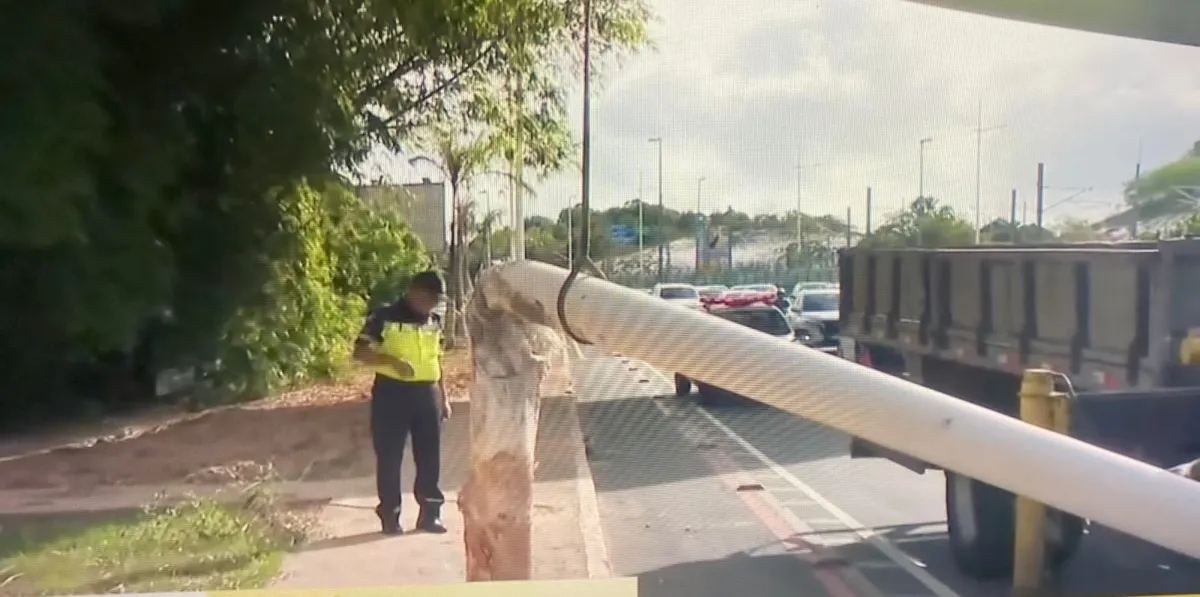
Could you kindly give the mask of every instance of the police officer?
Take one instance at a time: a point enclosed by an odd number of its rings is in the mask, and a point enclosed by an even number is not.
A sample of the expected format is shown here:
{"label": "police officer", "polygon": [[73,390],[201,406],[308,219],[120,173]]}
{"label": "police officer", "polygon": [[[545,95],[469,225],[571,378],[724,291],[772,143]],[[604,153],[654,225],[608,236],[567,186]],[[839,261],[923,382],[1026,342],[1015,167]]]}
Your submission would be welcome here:
{"label": "police officer", "polygon": [[440,514],[444,496],[439,486],[440,464],[440,433],[442,421],[450,416],[451,408],[442,382],[441,359],[442,321],[433,310],[444,291],[443,282],[435,271],[425,271],[415,276],[406,295],[398,301],[372,310],[355,345],[354,358],[371,367],[375,373],[371,399],[370,422],[376,461],[376,475],[379,504],[376,510],[385,534],[403,533],[399,520],[401,505],[401,468],[406,438],[411,434],[413,454],[416,470],[414,493],[419,506],[416,528],[427,532],[446,533]]}

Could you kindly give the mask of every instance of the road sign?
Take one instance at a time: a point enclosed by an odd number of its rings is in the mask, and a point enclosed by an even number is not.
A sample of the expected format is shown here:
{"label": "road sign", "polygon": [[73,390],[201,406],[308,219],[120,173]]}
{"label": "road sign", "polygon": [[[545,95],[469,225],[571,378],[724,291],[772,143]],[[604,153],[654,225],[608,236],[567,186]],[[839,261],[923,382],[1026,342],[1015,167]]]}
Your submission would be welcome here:
{"label": "road sign", "polygon": [[633,226],[621,225],[612,225],[610,231],[610,235],[613,240],[620,244],[632,244],[637,242],[637,232]]}

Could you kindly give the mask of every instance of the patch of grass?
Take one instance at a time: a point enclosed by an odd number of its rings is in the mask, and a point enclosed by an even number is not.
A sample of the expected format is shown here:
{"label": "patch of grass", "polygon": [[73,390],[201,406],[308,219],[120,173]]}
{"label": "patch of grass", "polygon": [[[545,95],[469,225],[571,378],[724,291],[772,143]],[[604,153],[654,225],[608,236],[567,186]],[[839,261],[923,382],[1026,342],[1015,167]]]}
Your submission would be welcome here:
{"label": "patch of grass", "polygon": [[303,542],[311,526],[311,517],[288,510],[276,498],[258,488],[245,491],[240,502],[229,504],[210,499],[194,499],[178,504],[150,506],[131,520],[111,521],[46,540],[27,534],[25,544],[0,551],[0,596],[126,592],[225,590],[263,587],[277,575],[285,553]]}

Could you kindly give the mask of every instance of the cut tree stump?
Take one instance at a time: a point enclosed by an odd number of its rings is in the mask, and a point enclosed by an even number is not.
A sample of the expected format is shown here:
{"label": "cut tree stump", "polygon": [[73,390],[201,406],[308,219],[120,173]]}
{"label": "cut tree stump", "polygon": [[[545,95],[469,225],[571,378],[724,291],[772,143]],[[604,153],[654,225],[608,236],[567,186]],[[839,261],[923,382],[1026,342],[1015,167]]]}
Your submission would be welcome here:
{"label": "cut tree stump", "polygon": [[531,301],[502,281],[497,274],[502,265],[482,273],[464,313],[475,375],[470,401],[470,466],[468,479],[460,491],[458,503],[463,515],[467,581],[527,580],[532,578],[532,517],[535,452],[541,396],[554,364],[566,362],[568,345],[558,328],[554,307]]}

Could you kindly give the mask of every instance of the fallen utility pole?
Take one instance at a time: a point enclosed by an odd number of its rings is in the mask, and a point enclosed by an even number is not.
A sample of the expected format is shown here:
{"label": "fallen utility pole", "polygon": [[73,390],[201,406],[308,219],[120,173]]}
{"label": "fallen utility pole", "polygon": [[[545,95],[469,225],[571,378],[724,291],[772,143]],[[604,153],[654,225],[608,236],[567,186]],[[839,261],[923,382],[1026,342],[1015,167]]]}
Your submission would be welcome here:
{"label": "fallen utility pole", "polygon": [[512,278],[501,274],[520,261],[487,270],[480,275],[473,296],[466,309],[466,322],[474,367],[474,382],[471,393],[469,475],[459,493],[458,504],[463,516],[467,581],[527,580],[532,578],[532,518],[535,451],[542,390],[557,360],[566,361],[568,344],[557,329],[553,306],[548,308],[512,285]]}
{"label": "fallen utility pole", "polygon": [[[648,295],[595,278],[580,275],[562,296],[565,324],[583,341],[740,394],[908,455],[1094,521],[1192,557],[1200,558],[1200,536],[1180,520],[1200,519],[1200,486],[1194,481],[872,369],[795,344],[789,344],[711,315],[669,305]],[[492,558],[529,558],[499,549],[528,548],[529,489],[532,485],[531,457],[536,428],[537,383],[548,373],[549,349],[528,339],[516,324],[525,321],[553,326],[560,291],[570,272],[544,263],[525,261],[505,264],[486,272],[480,286],[488,305],[472,308],[468,323],[475,346],[476,372],[492,371],[498,387],[478,386],[472,396],[472,481],[478,471],[488,471],[489,479],[463,489],[475,514],[464,516],[469,534],[499,533],[514,527],[514,517],[524,517],[524,534],[489,552]]]}

